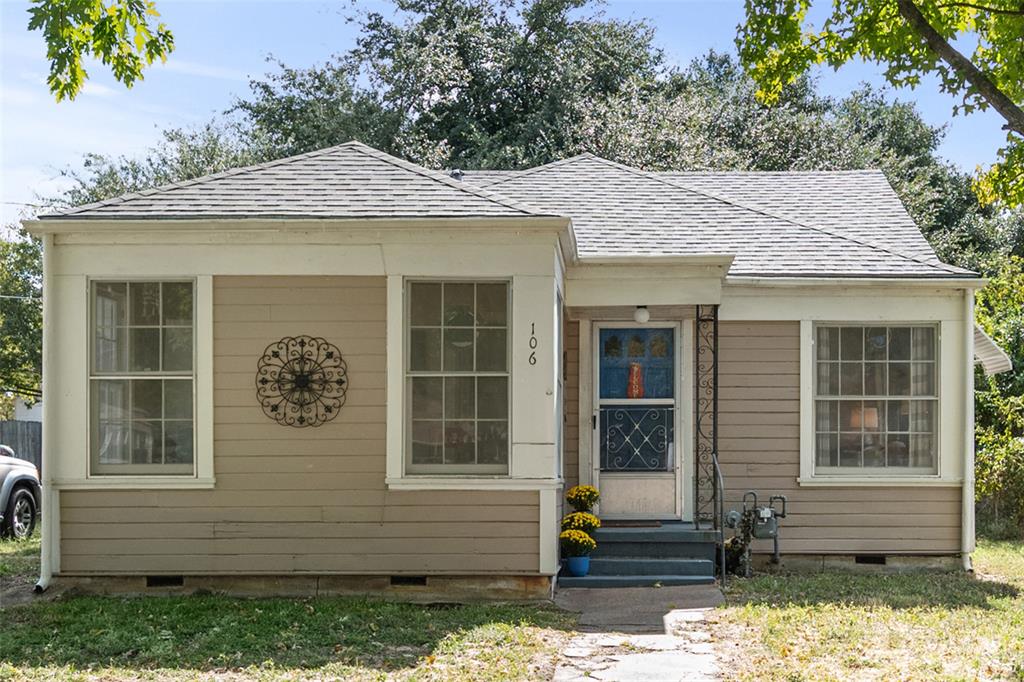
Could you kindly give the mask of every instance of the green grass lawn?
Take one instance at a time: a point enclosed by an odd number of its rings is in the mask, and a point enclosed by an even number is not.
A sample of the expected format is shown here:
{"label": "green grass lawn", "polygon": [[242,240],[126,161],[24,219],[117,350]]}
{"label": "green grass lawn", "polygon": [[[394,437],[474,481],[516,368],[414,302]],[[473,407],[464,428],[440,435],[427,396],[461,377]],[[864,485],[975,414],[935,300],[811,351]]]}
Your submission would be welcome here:
{"label": "green grass lawn", "polygon": [[[569,638],[575,617],[555,609],[521,605],[417,605],[353,598],[284,599],[239,599],[210,596],[126,598],[73,596],[0,610],[0,680],[153,680],[238,679],[275,680],[335,679],[372,680],[530,680],[550,677],[559,647]],[[0,541],[0,587],[18,579],[27,588],[38,571],[38,542]]]}
{"label": "green grass lawn", "polygon": [[1024,543],[981,541],[974,557],[977,577],[959,573],[864,575],[836,571],[814,574],[776,576],[764,575],[731,583],[726,606],[713,613],[714,635],[726,644],[728,676],[740,680],[979,680],[999,679],[1024,680]]}

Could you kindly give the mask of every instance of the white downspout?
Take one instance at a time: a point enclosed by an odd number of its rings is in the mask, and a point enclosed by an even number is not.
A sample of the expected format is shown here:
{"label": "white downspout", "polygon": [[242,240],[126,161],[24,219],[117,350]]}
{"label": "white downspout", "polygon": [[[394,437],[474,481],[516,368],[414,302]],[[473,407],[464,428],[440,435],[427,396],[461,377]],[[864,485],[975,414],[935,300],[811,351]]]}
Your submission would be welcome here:
{"label": "white downspout", "polygon": [[975,441],[974,424],[975,420],[974,379],[975,374],[974,359],[974,289],[964,289],[964,343],[965,347],[964,370],[964,441],[962,507],[961,554],[964,571],[972,571],[971,553],[975,550]]}
{"label": "white downspout", "polygon": [[41,458],[42,480],[41,553],[40,576],[35,588],[36,593],[45,591],[50,584],[53,572],[53,543],[55,535],[52,496],[53,467],[50,455],[53,440],[51,436],[54,428],[53,408],[55,400],[55,393],[52,379],[54,368],[50,355],[53,346],[51,336],[53,328],[54,305],[53,266],[53,234],[44,234],[42,258],[43,263],[42,342],[42,371],[41,392],[43,397],[42,412],[42,449]]}

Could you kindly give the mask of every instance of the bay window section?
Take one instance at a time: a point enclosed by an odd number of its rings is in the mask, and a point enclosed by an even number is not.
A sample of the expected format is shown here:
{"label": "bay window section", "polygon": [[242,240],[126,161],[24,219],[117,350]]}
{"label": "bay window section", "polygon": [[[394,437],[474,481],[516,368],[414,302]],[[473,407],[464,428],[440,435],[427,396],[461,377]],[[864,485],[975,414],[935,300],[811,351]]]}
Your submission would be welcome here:
{"label": "bay window section", "polygon": [[122,475],[192,474],[194,470],[195,437],[194,432],[194,286],[192,281],[97,281],[90,284],[92,343],[89,404],[90,420],[90,470],[92,474]]}
{"label": "bay window section", "polygon": [[509,454],[509,319],[510,311],[508,282],[414,281],[407,283],[407,346],[406,371],[407,411],[406,472],[416,474],[507,474]]}
{"label": "bay window section", "polygon": [[932,475],[937,473],[938,369],[937,328],[931,325],[818,325],[815,334],[815,474],[885,474]]}

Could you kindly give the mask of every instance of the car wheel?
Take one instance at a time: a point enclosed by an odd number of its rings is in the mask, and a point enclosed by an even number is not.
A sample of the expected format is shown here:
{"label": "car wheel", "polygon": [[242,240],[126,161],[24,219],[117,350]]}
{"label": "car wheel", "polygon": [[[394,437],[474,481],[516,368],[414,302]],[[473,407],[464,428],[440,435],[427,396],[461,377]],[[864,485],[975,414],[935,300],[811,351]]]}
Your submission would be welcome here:
{"label": "car wheel", "polygon": [[24,488],[18,488],[13,493],[9,502],[6,517],[7,533],[15,539],[24,539],[30,537],[34,530],[36,522],[36,502],[30,491]]}

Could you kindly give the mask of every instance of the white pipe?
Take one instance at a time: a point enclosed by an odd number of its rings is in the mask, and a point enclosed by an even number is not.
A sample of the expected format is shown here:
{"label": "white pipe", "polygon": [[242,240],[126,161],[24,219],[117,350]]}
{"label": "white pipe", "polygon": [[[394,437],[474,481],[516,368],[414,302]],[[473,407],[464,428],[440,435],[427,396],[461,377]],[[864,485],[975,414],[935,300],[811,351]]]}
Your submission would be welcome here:
{"label": "white pipe", "polygon": [[974,356],[974,289],[965,289],[964,294],[964,406],[964,440],[962,508],[961,551],[964,571],[972,571],[971,553],[975,550],[975,487],[974,380],[975,373]]}
{"label": "white pipe", "polygon": [[53,440],[51,436],[54,429],[53,407],[55,400],[52,377],[54,368],[50,353],[53,346],[51,336],[53,328],[54,311],[53,260],[53,235],[47,233],[43,238],[43,282],[42,325],[43,330],[42,351],[42,451],[41,458],[42,480],[41,555],[40,576],[35,588],[36,593],[47,589],[52,579],[53,569],[52,561],[55,532],[52,498],[53,494],[53,468],[50,453]]}

